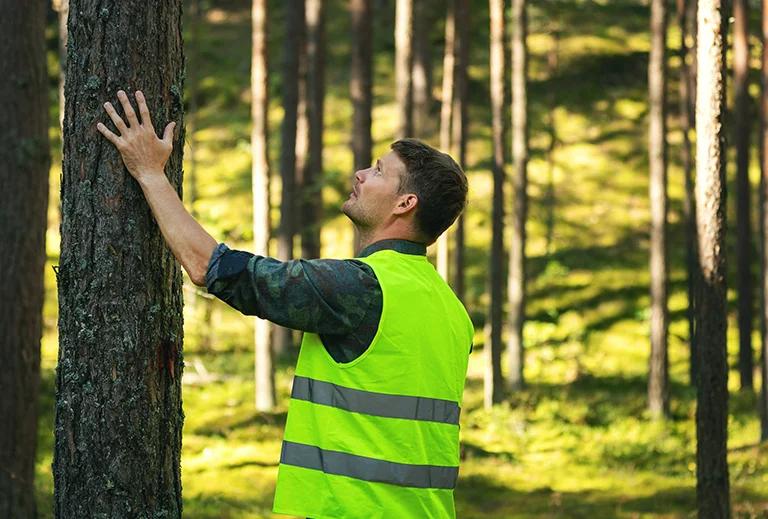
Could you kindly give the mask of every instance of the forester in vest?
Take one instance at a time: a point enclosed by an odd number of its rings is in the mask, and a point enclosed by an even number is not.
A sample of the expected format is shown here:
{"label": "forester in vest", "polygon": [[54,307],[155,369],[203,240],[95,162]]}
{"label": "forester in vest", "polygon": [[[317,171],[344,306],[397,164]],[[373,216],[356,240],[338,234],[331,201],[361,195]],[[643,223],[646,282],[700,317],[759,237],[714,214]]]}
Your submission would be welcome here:
{"label": "forester in vest", "polygon": [[466,205],[467,183],[464,173],[452,158],[414,139],[399,140],[373,167],[354,173],[353,190],[342,209],[359,230],[363,251],[353,260],[298,260],[283,262],[230,249],[216,242],[187,212],[162,171],[173,146],[174,122],[166,126],[162,140],[156,135],[142,94],[136,93],[141,122],[124,91],[118,92],[128,125],[108,102],[104,105],[119,135],[99,122],[98,130],[120,150],[126,167],[141,186],[166,241],[195,284],[203,286],[238,310],[305,332],[294,379],[274,501],[274,512],[318,519],[446,519],[455,517],[453,493],[459,473],[459,414],[473,332],[472,323],[460,302],[426,259],[426,248],[453,223]]}

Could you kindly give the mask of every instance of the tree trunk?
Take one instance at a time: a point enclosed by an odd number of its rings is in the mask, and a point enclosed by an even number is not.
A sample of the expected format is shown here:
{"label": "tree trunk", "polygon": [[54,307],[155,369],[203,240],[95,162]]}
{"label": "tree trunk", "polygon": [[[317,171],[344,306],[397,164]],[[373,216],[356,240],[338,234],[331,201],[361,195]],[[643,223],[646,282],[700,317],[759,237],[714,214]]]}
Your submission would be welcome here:
{"label": "tree trunk", "polygon": [[45,29],[46,5],[42,1],[24,4],[10,0],[1,0],[0,29],[6,42],[0,57],[0,97],[3,101],[0,119],[0,182],[6,195],[0,207],[0,271],[8,274],[0,287],[0,357],[2,361],[0,369],[0,495],[0,517],[27,519],[36,517],[34,482],[40,381],[40,340],[42,333],[42,312],[44,297],[45,235],[47,226],[48,178],[50,163],[48,129],[48,84],[45,50]]}
{"label": "tree trunk", "polygon": [[59,86],[58,90],[59,110],[59,125],[61,130],[63,124],[65,100],[64,97],[64,89],[66,74],[67,46],[68,34],[67,28],[69,8],[69,0],[58,0],[59,44]]}
{"label": "tree trunk", "polygon": [[[371,0],[350,0],[350,9],[352,17],[352,47],[350,88],[353,107],[353,121],[352,144],[354,159],[354,167],[356,171],[370,167],[372,162],[372,136],[371,132],[372,120],[372,41],[373,21]],[[356,255],[360,250],[359,237],[355,229],[354,251]]]}
{"label": "tree trunk", "polygon": [[[469,52],[470,4],[469,0],[455,0],[455,51],[456,55],[455,67],[452,133],[452,152],[455,158],[462,168],[466,169],[466,148],[468,129],[468,72]],[[460,215],[456,223],[454,236],[455,244],[453,259],[453,290],[460,301],[465,302],[465,274],[464,215]]]}
{"label": "tree trunk", "polygon": [[176,121],[179,130],[165,173],[179,194],[182,186],[184,56],[182,51],[181,2],[164,0],[105,0],[99,3],[73,0],[71,4],[62,191],[61,262],[59,273],[59,352],[54,436],[54,515],[59,518],[86,517],[181,517],[180,451],[183,418],[181,394],[183,318],[181,268],[165,243],[137,182],[126,172],[117,149],[94,130],[97,121],[109,121],[101,104],[110,100],[123,115],[115,94],[120,89],[144,92],[156,128],[164,128],[169,121]]}
{"label": "tree trunk", "polygon": [[760,401],[761,431],[761,441],[768,441],[768,302],[765,298],[768,298],[768,44],[768,0],[762,0],[761,4],[762,24],[762,40],[763,44],[761,78],[760,119],[761,124],[760,151],[761,180],[760,185],[760,211],[761,291],[761,345],[762,349],[761,362],[761,397]]}
{"label": "tree trunk", "polygon": [[413,0],[397,0],[396,7],[396,21],[395,32],[396,54],[395,60],[398,113],[398,125],[395,138],[400,139],[413,136],[412,114],[413,102],[412,76],[413,56]]}
{"label": "tree trunk", "polygon": [[[305,226],[312,224],[311,220],[307,221],[304,217],[304,208],[306,204],[308,195],[307,190],[308,189],[306,175],[307,175],[309,144],[309,126],[307,112],[307,47],[306,34],[307,30],[306,25],[302,27],[299,51],[298,96],[296,130],[296,187],[295,192],[296,198],[295,207],[296,211],[294,221],[296,233],[303,238]],[[304,245],[302,241],[299,257],[304,257],[303,252]],[[304,6],[306,16],[306,0]]]}
{"label": "tree trunk", "polygon": [[[252,104],[251,115],[253,124],[251,138],[253,160],[252,169],[254,254],[269,256],[270,222],[268,139],[268,77],[268,9],[267,0],[253,0],[252,9],[252,52],[251,75]],[[271,411],[276,404],[276,398],[272,349],[272,325],[268,321],[256,318],[254,335],[255,343],[255,403],[257,411]]]}
{"label": "tree trunk", "polygon": [[413,56],[412,80],[413,84],[413,135],[419,138],[425,138],[432,133],[434,127],[430,124],[431,120],[432,91],[431,72],[432,71],[430,34],[433,22],[432,11],[429,4],[423,0],[414,4]]}
{"label": "tree trunk", "polygon": [[697,291],[697,342],[699,361],[697,384],[697,503],[699,519],[721,519],[730,517],[728,464],[727,466],[728,370],[726,342],[727,328],[726,244],[725,139],[725,59],[727,28],[726,8],[723,0],[702,0],[699,5],[698,20],[698,60],[699,64],[697,110],[697,168],[696,191],[700,273]]}
{"label": "tree trunk", "polygon": [[[296,154],[299,95],[300,50],[302,45],[305,13],[303,0],[287,0],[285,4],[286,10],[286,24],[284,40],[282,98],[284,113],[281,129],[280,173],[282,181],[282,191],[280,211],[280,225],[278,239],[278,259],[283,261],[293,260],[293,244],[296,227]],[[275,332],[275,352],[279,355],[285,353],[292,344],[292,330],[285,328],[278,328]]]}
{"label": "tree trunk", "polygon": [[[186,205],[193,217],[197,218],[196,203],[198,198],[197,181],[197,143],[196,138],[198,110],[200,105],[199,100],[199,81],[198,72],[200,68],[200,52],[199,48],[200,38],[200,28],[204,14],[203,0],[191,0],[189,12],[189,20],[191,27],[191,36],[187,46],[186,85],[187,83],[188,108],[186,129],[187,139],[189,146],[189,155],[188,159],[189,165],[186,181],[189,191],[186,201]],[[190,300],[195,301],[194,297]]]}
{"label": "tree trunk", "polygon": [[668,267],[666,238],[667,232],[667,152],[666,129],[666,0],[651,0],[651,23],[652,43],[649,67],[649,103],[650,107],[649,148],[651,222],[650,241],[650,282],[651,312],[650,333],[651,347],[649,363],[648,394],[648,409],[652,418],[661,418],[669,414],[668,335]]}
{"label": "tree trunk", "polygon": [[505,80],[506,76],[505,59],[505,0],[490,0],[490,30],[491,40],[490,55],[493,146],[493,177],[494,181],[491,256],[490,265],[490,299],[489,322],[486,327],[489,332],[486,336],[485,357],[484,402],[486,409],[503,400],[504,385],[501,366],[502,340],[503,257],[504,253],[503,235],[504,225],[504,196],[506,125]]}
{"label": "tree trunk", "polygon": [[547,130],[549,138],[549,144],[546,154],[548,176],[546,193],[544,199],[544,204],[546,208],[546,238],[545,255],[550,258],[554,248],[555,204],[555,172],[557,163],[556,152],[558,143],[557,126],[557,109],[558,103],[557,99],[560,25],[556,1],[551,2],[553,25],[551,30],[552,44],[549,50],[547,60],[547,76],[551,85],[548,97],[549,110],[547,124]]}
{"label": "tree trunk", "polygon": [[[445,25],[445,44],[443,68],[441,110],[440,123],[440,147],[443,152],[447,153],[451,151],[451,127],[455,72],[455,56],[456,52],[455,45],[455,6],[453,2],[448,2],[448,10]],[[436,246],[437,271],[445,281],[449,282],[449,230],[447,230],[438,238]]]}
{"label": "tree trunk", "polygon": [[749,76],[749,27],[749,9],[748,0],[733,0],[734,26],[733,66],[735,95],[735,134],[737,157],[737,197],[736,206],[737,230],[736,257],[737,265],[739,344],[739,366],[741,391],[754,391],[753,374],[754,367],[752,342],[751,338],[753,318],[753,282],[751,270],[752,254],[752,242],[750,201],[751,191],[749,176],[750,113]]}
{"label": "tree trunk", "polygon": [[322,191],[323,169],[323,136],[324,120],[323,116],[325,88],[325,0],[306,0],[306,36],[307,70],[306,82],[307,88],[307,117],[309,129],[308,142],[308,160],[304,175],[304,185],[302,213],[303,218],[302,239],[302,257],[307,258],[320,258],[321,249],[320,233],[323,216]]}
{"label": "tree trunk", "polygon": [[512,143],[513,163],[515,171],[514,182],[514,204],[509,271],[509,330],[508,339],[509,385],[511,390],[518,390],[525,386],[523,330],[525,314],[525,258],[527,207],[528,122],[527,105],[527,46],[526,42],[527,30],[526,0],[512,0]]}
{"label": "tree trunk", "polygon": [[693,116],[695,108],[692,104],[691,95],[691,70],[688,63],[688,59],[693,53],[692,49],[688,47],[687,40],[689,21],[690,4],[695,4],[697,0],[677,0],[677,14],[681,37],[679,56],[681,61],[680,70],[680,115],[682,136],[681,159],[684,176],[684,195],[683,208],[686,230],[686,262],[688,306],[686,311],[689,333],[689,378],[691,386],[695,386],[697,367],[695,321],[695,278],[698,268],[695,199],[692,172],[691,141],[691,131],[694,125]]}

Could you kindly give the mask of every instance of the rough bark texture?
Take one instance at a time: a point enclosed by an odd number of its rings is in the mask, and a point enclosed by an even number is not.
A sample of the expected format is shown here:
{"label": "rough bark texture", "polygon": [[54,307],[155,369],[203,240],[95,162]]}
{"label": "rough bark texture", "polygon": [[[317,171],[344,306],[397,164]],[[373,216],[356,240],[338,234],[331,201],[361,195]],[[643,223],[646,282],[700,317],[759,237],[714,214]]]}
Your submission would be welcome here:
{"label": "rough bark texture", "polygon": [[506,125],[505,80],[506,76],[504,44],[506,40],[505,29],[505,0],[490,0],[490,42],[491,95],[493,142],[493,158],[492,165],[494,183],[493,198],[492,237],[489,285],[490,298],[489,321],[486,327],[488,331],[485,349],[484,390],[484,401],[486,409],[502,401],[504,394],[504,384],[501,366],[502,341],[503,271],[504,247],[503,241],[504,221],[504,197]]}
{"label": "rough bark texture", "polygon": [[[447,153],[451,151],[451,129],[455,71],[455,7],[453,2],[448,2],[448,10],[445,25],[445,45],[443,67],[440,125],[440,135],[439,139],[441,151]],[[449,282],[449,230],[446,230],[438,239],[436,245],[437,271],[445,281]]]}
{"label": "rough bark texture", "polygon": [[[268,139],[268,13],[267,0],[253,0],[252,9],[252,47],[251,80],[252,103],[251,114],[253,124],[251,138],[253,162],[252,170],[254,254],[269,256],[270,222]],[[271,411],[276,404],[276,398],[272,349],[272,326],[268,321],[256,318],[255,323],[255,395],[256,409],[260,411]]]}
{"label": "rough bark texture", "polygon": [[[350,9],[352,17],[351,93],[353,108],[353,121],[352,144],[355,171],[371,167],[372,157],[372,40],[373,20],[371,0],[350,0]],[[359,237],[355,229],[355,238],[354,249],[355,255],[360,249]]]}
{"label": "rough bark texture", "polygon": [[648,411],[653,418],[661,418],[669,413],[668,339],[668,266],[666,238],[667,234],[667,151],[666,128],[666,0],[651,0],[651,30],[652,44],[649,65],[649,106],[650,110],[649,133],[650,198],[651,212],[650,251],[650,291],[651,301],[649,374],[648,383]]}
{"label": "rough bark texture", "polygon": [[0,97],[4,106],[0,110],[0,182],[5,195],[0,206],[0,269],[7,274],[0,290],[0,410],[0,517],[27,519],[36,517],[34,485],[40,375],[40,340],[42,332],[43,272],[45,261],[45,235],[47,224],[49,154],[47,77],[45,53],[45,2],[24,4],[10,0],[1,0],[0,32],[5,40],[0,59]]}
{"label": "rough bark texture", "polygon": [[739,346],[739,367],[741,390],[754,391],[753,373],[754,367],[751,335],[753,327],[753,283],[751,268],[752,257],[751,190],[749,175],[750,116],[749,73],[749,46],[748,42],[749,9],[748,0],[733,0],[734,28],[733,65],[735,96],[735,141],[737,155],[736,202],[736,224],[737,234],[736,249],[738,300]]}
{"label": "rough bark texture", "polygon": [[508,283],[509,287],[509,328],[507,349],[509,366],[509,385],[511,390],[517,390],[525,386],[523,330],[525,314],[525,295],[526,271],[525,267],[526,225],[528,206],[527,192],[528,136],[527,75],[527,29],[526,0],[512,0],[512,64],[511,68],[512,80],[512,148],[514,172],[514,202]]}
{"label": "rough bark texture", "polygon": [[398,124],[396,134],[397,139],[413,136],[412,112],[413,104],[412,74],[413,58],[413,0],[397,0],[396,7],[395,41],[396,47],[395,65],[398,112]]}
{"label": "rough bark texture", "polygon": [[[455,66],[454,91],[452,115],[452,154],[454,158],[462,168],[466,168],[466,147],[468,131],[468,68],[469,58],[470,0],[455,0]],[[452,270],[453,274],[453,280],[452,287],[457,297],[463,302],[465,298],[465,277],[464,266],[465,262],[464,215],[460,215],[457,220],[454,233],[455,241]]]}
{"label": "rough bark texture", "polygon": [[761,441],[768,441],[768,303],[766,299],[768,295],[768,44],[768,0],[763,0],[761,4],[762,16],[762,43],[763,41],[761,81],[760,116],[760,163],[761,167],[760,196],[760,248],[761,280],[760,284],[761,306],[761,346],[762,350],[761,361],[761,394],[760,405],[761,427]]}
{"label": "rough bark texture", "polygon": [[432,69],[430,34],[433,20],[433,10],[427,1],[423,0],[414,3],[413,58],[412,78],[413,102],[412,110],[413,118],[413,136],[424,139],[434,131],[434,127],[431,123],[432,89],[431,73]]}
{"label": "rough bark texture", "polygon": [[727,27],[726,9],[722,0],[700,0],[698,16],[698,60],[699,64],[697,110],[697,172],[696,187],[700,274],[697,290],[697,339],[699,362],[697,385],[697,506],[700,519],[730,518],[729,483],[727,459],[728,375],[726,342],[727,322],[727,301],[725,241],[726,232],[725,151],[725,58]]}
{"label": "rough bark texture", "polygon": [[181,394],[183,317],[181,268],[162,237],[138,185],[124,169],[118,150],[94,129],[97,121],[109,121],[101,104],[109,100],[118,107],[116,92],[143,90],[156,128],[163,128],[173,119],[179,129],[165,173],[179,193],[182,185],[184,56],[182,51],[181,2],[165,0],[105,0],[99,3],[72,0],[70,10],[62,191],[61,260],[59,272],[59,364],[57,370],[54,462],[54,514],[59,518],[181,517],[180,451],[183,418]]}
{"label": "rough bark texture", "polygon": [[307,67],[306,82],[307,88],[308,154],[307,164],[304,174],[304,190],[302,198],[302,257],[311,259],[320,257],[321,249],[320,239],[323,216],[322,191],[323,169],[323,136],[324,120],[323,116],[325,89],[325,0],[306,0],[306,45]]}
{"label": "rough bark texture", "polygon": [[689,334],[689,379],[692,386],[696,383],[697,364],[695,322],[695,282],[698,266],[695,201],[694,186],[692,175],[691,134],[694,125],[693,118],[694,109],[691,98],[691,70],[688,62],[693,53],[687,42],[688,29],[689,23],[690,4],[695,4],[697,0],[677,0],[677,15],[681,38],[679,54],[681,62],[680,69],[680,116],[682,136],[681,159],[684,177],[684,193],[683,208],[686,230],[687,293],[688,299],[687,315]]}

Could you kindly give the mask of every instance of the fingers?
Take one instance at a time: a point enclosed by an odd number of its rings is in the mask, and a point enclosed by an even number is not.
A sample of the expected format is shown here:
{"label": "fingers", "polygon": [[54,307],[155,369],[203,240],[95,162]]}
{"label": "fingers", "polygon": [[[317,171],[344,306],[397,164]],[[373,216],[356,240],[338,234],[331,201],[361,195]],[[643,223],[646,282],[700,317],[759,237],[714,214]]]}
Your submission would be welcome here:
{"label": "fingers", "polygon": [[120,138],[111,131],[103,124],[99,122],[97,125],[97,128],[107,139],[116,146],[118,146]]}
{"label": "fingers", "polygon": [[146,127],[154,131],[148,107],[147,106],[145,98],[141,91],[137,91],[135,95],[136,100],[138,105],[141,117],[141,124]]}
{"label": "fingers", "polygon": [[117,113],[112,104],[107,101],[104,105],[105,109],[107,112],[118,131],[123,135],[128,129],[123,120]]}
{"label": "fingers", "polygon": [[134,126],[139,124],[136,114],[133,108],[127,95],[124,91],[120,90],[118,93],[118,97],[121,103],[130,126]]}
{"label": "fingers", "polygon": [[163,140],[166,144],[172,145],[173,139],[173,134],[175,127],[176,123],[174,122],[170,122],[166,127],[164,131]]}

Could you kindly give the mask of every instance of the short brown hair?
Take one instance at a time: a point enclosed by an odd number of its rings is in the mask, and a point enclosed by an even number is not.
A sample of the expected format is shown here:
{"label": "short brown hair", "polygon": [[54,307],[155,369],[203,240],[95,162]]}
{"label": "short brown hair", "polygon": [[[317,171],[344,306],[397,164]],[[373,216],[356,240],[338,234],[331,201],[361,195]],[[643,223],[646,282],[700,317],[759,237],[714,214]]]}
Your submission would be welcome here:
{"label": "short brown hair", "polygon": [[415,218],[415,232],[428,244],[434,243],[440,235],[450,227],[466,207],[467,203],[468,183],[465,173],[452,157],[416,139],[406,138],[394,142],[391,147],[405,164],[405,172],[400,181],[399,194],[412,193],[418,197]]}

